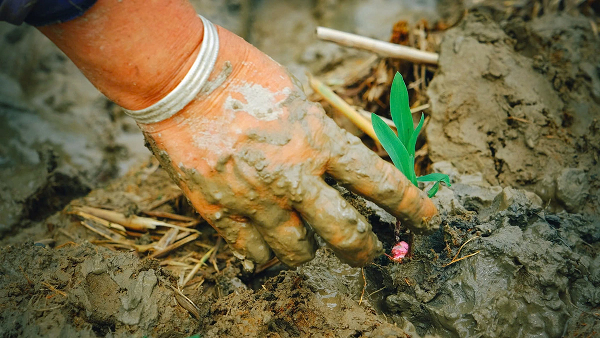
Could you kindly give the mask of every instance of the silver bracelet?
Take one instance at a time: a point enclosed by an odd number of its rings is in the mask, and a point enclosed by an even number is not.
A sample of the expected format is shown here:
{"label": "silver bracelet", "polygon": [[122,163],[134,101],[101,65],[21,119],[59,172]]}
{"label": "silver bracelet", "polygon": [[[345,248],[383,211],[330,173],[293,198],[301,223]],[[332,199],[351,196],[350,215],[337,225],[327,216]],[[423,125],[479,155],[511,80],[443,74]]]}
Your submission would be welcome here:
{"label": "silver bracelet", "polygon": [[175,89],[159,101],[144,109],[138,110],[132,110],[124,109],[127,114],[132,117],[138,122],[146,124],[160,122],[172,116],[181,110],[197,96],[208,79],[214,68],[218,54],[219,48],[219,40],[216,28],[210,21],[199,15],[203,23],[204,28],[203,39],[200,50],[194,63],[187,74]]}

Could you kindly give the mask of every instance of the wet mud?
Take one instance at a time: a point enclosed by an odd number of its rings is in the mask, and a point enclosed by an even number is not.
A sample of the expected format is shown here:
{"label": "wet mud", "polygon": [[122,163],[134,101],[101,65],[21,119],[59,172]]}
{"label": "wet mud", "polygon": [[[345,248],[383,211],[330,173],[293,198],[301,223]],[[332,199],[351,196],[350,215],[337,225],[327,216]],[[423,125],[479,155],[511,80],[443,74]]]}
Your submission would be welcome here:
{"label": "wet mud", "polygon": [[156,261],[140,260],[131,254],[119,253],[87,243],[55,249],[28,242],[20,245],[1,248],[1,297],[3,306],[0,312],[2,336],[94,337],[112,334],[127,336],[131,331],[155,336],[190,335],[195,331],[197,321],[189,316],[188,312],[177,305],[170,287],[174,278],[162,271]]}
{"label": "wet mud", "polygon": [[[76,219],[66,214],[58,214],[48,219],[53,229],[37,236],[54,239],[55,247],[29,241],[3,246],[0,253],[0,333],[4,336],[140,336],[144,335],[186,337],[199,332],[208,337],[236,335],[257,336],[370,336],[374,337],[431,336],[522,336],[538,334],[554,337],[597,331],[600,322],[595,314],[599,305],[600,260],[597,254],[600,231],[597,221],[588,216],[563,212],[553,213],[541,205],[541,199],[523,190],[490,186],[481,176],[457,175],[452,189],[443,188],[435,199],[443,219],[440,230],[430,236],[414,237],[412,256],[401,263],[392,262],[384,255],[365,268],[366,290],[361,269],[345,265],[326,247],[320,248],[314,260],[294,270],[274,271],[274,277],[247,275],[238,259],[232,258],[221,272],[208,279],[203,286],[185,293],[197,306],[198,318],[178,303],[173,287],[177,287],[177,277],[160,266],[157,260],[140,258],[135,253],[117,252],[85,242],[89,236]],[[135,205],[130,196],[143,196],[157,186],[169,193],[168,186],[159,186],[168,176],[160,168],[151,174],[140,172],[117,181],[105,190],[95,190],[87,197],[74,203],[99,203],[122,208]],[[371,203],[336,185],[343,196],[369,220],[388,252],[397,240],[411,241],[411,236],[396,226],[395,218]],[[74,244],[64,232],[77,236]],[[210,231],[206,224],[201,231]]]}
{"label": "wet mud", "polygon": [[512,337],[541,335],[549,337],[568,336],[583,328],[576,323],[576,318],[581,317],[591,321],[591,327],[584,327],[590,333],[598,329],[598,320],[593,313],[599,304],[597,299],[598,281],[593,277],[598,258],[596,254],[600,232],[597,220],[576,214],[552,213],[527,197],[525,191],[506,188],[496,196],[487,210],[478,209],[469,211],[456,202],[451,204],[459,207],[453,212],[449,212],[442,223],[442,231],[428,238],[420,238],[415,246],[416,253],[412,260],[404,264],[394,266],[388,269],[397,291],[385,299],[385,306],[396,322],[413,324],[420,335],[431,334],[447,337],[454,336]]}
{"label": "wet mud", "polygon": [[524,188],[535,193],[558,210],[564,209],[573,212],[597,212],[600,203],[597,186],[600,137],[597,124],[600,113],[600,44],[589,19],[583,16],[572,16],[564,13],[544,16],[526,22],[520,17],[508,20],[494,21],[494,10],[480,7],[468,15],[455,27],[445,32],[440,52],[440,67],[428,89],[432,107],[432,119],[426,131],[431,159],[435,162],[450,161],[463,173],[482,173],[489,184]]}
{"label": "wet mud", "polygon": [[[398,240],[411,243],[412,253],[399,264],[382,255],[362,270],[342,263],[320,239],[315,259],[293,270],[280,266],[252,275],[242,261],[232,256],[221,260],[221,271],[203,274],[204,284],[183,291],[197,306],[193,312],[183,306],[176,289],[179,278],[155,260],[138,253],[110,250],[90,242],[99,240],[67,212],[75,205],[96,205],[133,214],[163,199],[181,195],[165,171],[149,163],[118,179],[119,172],[130,168],[129,154],[149,154],[123,145],[143,141],[136,129],[103,99],[85,92],[72,77],[75,71],[54,52],[29,55],[40,68],[28,73],[19,66],[19,60],[1,51],[3,84],[0,97],[0,121],[12,131],[0,134],[0,323],[0,337],[188,337],[198,333],[203,337],[243,336],[258,337],[586,337],[600,334],[600,221],[598,215],[598,182],[600,66],[598,36],[587,18],[560,12],[530,20],[503,17],[492,7],[469,9],[469,15],[453,15],[457,25],[446,32],[440,50],[440,65],[427,92],[432,103],[426,137],[434,170],[451,175],[452,187],[442,187],[434,200],[440,211],[441,225],[432,235],[414,237],[386,211],[326,179],[369,222],[388,253]],[[337,47],[314,48],[296,56],[290,48],[281,54],[294,69],[323,69],[335,64]],[[251,39],[269,35],[265,28],[244,24],[243,13],[251,9],[223,3],[212,7],[234,31]],[[2,31],[4,39],[22,51],[38,41],[23,28]],[[342,23],[341,14],[326,9],[336,2],[319,1],[315,22]],[[83,114],[88,120],[69,130],[85,130],[85,138],[55,126]],[[286,45],[266,40],[263,47],[275,53]],[[178,212],[192,213],[184,198],[176,198]],[[214,231],[203,223],[202,238],[212,238]],[[83,161],[70,146],[87,150]],[[34,80],[41,88],[22,86]],[[258,7],[273,3],[265,0]]]}

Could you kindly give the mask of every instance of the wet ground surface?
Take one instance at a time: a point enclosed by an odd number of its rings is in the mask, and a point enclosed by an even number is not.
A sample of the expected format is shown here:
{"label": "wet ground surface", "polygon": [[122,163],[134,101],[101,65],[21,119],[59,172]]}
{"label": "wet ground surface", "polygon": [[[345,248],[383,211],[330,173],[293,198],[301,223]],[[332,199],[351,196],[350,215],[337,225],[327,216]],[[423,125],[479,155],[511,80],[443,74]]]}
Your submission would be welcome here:
{"label": "wet ground surface", "polygon": [[[597,336],[600,331],[600,276],[598,199],[600,87],[599,38],[594,17],[565,9],[533,19],[516,11],[509,15],[494,6],[464,9],[474,4],[443,1],[438,15],[434,2],[370,1],[239,1],[196,1],[195,7],[206,16],[241,35],[284,64],[303,81],[305,69],[317,74],[340,65],[340,59],[361,58],[364,53],[313,40],[313,26],[323,25],[387,40],[393,23],[403,18],[443,18],[456,26],[443,33],[439,66],[427,91],[431,104],[426,139],[434,170],[449,174],[454,185],[442,188],[435,199],[443,215],[438,233],[413,239],[413,256],[398,264],[383,256],[364,269],[366,289],[361,269],[346,266],[324,247],[313,261],[293,271],[275,267],[254,275],[245,271],[242,263],[224,248],[218,259],[219,271],[207,269],[202,275],[203,281],[182,291],[198,307],[190,313],[175,290],[180,276],[164,264],[134,252],[115,251],[91,243],[99,238],[81,226],[80,220],[66,212],[76,205],[104,206],[134,212],[173,189],[165,173],[152,165],[136,166],[149,156],[136,125],[90,86],[69,61],[31,28],[1,25],[0,62],[0,327],[0,337],[25,336],[167,336],[186,337],[198,333],[208,337],[237,336],[280,337],[304,336],[343,337],[389,337],[418,336],[462,337]],[[399,240],[411,241],[411,236],[396,227],[395,220],[372,204],[340,189],[345,197],[367,217],[388,251]],[[215,239],[209,227],[200,224],[202,242],[213,246]],[[173,210],[189,213],[185,206],[174,204]],[[185,252],[206,249],[188,244]]]}

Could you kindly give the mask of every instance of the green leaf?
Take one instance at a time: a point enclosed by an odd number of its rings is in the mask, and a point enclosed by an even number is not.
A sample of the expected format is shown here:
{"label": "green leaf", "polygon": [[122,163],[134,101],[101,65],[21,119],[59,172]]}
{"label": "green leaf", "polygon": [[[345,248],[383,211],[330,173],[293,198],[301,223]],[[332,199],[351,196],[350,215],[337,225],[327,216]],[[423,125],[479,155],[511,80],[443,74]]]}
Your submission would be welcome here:
{"label": "green leaf", "polygon": [[421,176],[417,178],[417,181],[422,182],[444,182],[447,186],[451,186],[449,178],[449,176],[445,174],[439,173],[434,173],[422,176]]}
{"label": "green leaf", "polygon": [[445,174],[439,173],[434,173],[426,175],[417,178],[417,181],[422,182],[436,182],[428,192],[428,196],[431,198],[432,197],[438,192],[440,184],[440,182],[444,182],[447,186],[451,186],[449,178],[449,176]]}
{"label": "green leaf", "polygon": [[390,98],[390,110],[393,121],[397,128],[398,133],[398,137],[406,149],[408,147],[409,141],[413,133],[413,129],[414,127],[409,105],[408,92],[402,76],[398,71],[394,77],[391,89]]}
{"label": "green leaf", "polygon": [[440,181],[437,181],[428,192],[428,197],[430,198],[434,197],[436,193],[437,193],[439,189]]}
{"label": "green leaf", "polygon": [[422,128],[424,121],[424,114],[422,114],[421,117],[420,121],[410,138],[407,149],[407,151],[414,157],[415,153],[416,141],[417,143],[418,136]]}
{"label": "green leaf", "polygon": [[410,176],[406,175],[409,180],[416,186],[418,187],[418,184],[415,171],[414,168],[414,155],[409,155],[409,170]]}
{"label": "green leaf", "polygon": [[409,177],[409,172],[410,166],[408,153],[405,147],[387,124],[376,114],[372,113],[371,117],[374,130],[380,142],[389,155],[393,163],[405,176]]}

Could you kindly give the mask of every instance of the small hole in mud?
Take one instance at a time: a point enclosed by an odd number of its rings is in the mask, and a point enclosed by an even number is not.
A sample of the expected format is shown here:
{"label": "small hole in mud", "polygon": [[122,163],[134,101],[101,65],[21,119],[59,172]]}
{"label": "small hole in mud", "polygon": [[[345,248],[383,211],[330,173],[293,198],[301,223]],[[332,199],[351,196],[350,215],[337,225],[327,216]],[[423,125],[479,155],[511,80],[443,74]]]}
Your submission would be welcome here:
{"label": "small hole in mud", "polygon": [[240,278],[247,286],[254,290],[258,290],[262,289],[265,282],[271,278],[277,277],[282,271],[288,270],[290,269],[283,264],[278,264],[257,274],[246,275],[242,275]]}
{"label": "small hole in mud", "polygon": [[438,231],[433,234],[429,235],[428,239],[430,243],[432,249],[438,254],[443,252],[446,246],[445,241],[444,243],[443,233],[442,231]]}
{"label": "small hole in mud", "polygon": [[111,333],[116,331],[116,328],[114,323],[107,325],[100,325],[96,324],[92,325],[92,330],[99,336],[105,336],[109,334],[107,333]]}
{"label": "small hole in mud", "polygon": [[560,228],[561,224],[561,220],[558,216],[550,214],[546,214],[545,217],[546,222],[555,228]]}
{"label": "small hole in mud", "polygon": [[572,112],[564,111],[562,115],[562,127],[567,128],[573,125],[574,119]]}
{"label": "small hole in mud", "polygon": [[91,189],[83,183],[77,176],[73,177],[59,172],[56,172],[49,175],[46,184],[38,189],[34,194],[27,198],[24,202],[24,218],[39,221],[44,219],[56,211],[60,210],[72,200],[88,193]]}

